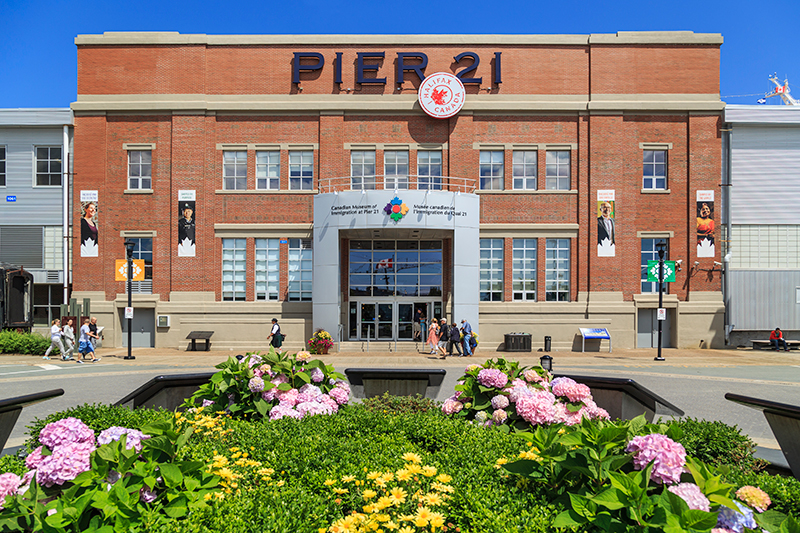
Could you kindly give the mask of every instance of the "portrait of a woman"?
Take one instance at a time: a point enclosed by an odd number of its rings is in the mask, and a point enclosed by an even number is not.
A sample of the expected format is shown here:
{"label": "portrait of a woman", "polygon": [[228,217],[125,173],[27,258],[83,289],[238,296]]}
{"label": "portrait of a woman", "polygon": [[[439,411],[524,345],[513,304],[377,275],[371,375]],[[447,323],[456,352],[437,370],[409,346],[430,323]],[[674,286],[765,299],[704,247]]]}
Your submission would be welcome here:
{"label": "portrait of a woman", "polygon": [[96,218],[97,214],[97,206],[95,202],[88,202],[82,205],[83,211],[83,216],[81,220],[81,257],[98,257],[98,231]]}

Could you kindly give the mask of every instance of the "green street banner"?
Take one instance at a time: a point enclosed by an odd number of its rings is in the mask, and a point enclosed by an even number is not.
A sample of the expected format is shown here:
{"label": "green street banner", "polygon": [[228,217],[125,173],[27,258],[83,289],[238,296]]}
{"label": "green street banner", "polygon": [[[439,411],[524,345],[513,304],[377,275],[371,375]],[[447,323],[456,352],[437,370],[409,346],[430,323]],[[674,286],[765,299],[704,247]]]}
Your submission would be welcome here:
{"label": "green street banner", "polygon": [[[675,261],[664,261],[663,282],[676,282],[676,270]],[[647,270],[648,276],[646,281],[653,282],[658,282],[659,280],[658,273],[659,275],[659,260],[654,260],[652,261],[648,261]]]}

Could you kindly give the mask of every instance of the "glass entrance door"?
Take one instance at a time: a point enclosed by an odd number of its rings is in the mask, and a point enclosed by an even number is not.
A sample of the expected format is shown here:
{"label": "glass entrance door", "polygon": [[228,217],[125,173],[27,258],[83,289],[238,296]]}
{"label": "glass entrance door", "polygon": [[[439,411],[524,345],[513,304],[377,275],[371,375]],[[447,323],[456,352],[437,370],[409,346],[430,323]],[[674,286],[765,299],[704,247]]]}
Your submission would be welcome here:
{"label": "glass entrance door", "polygon": [[[349,309],[349,321],[348,328],[350,340],[414,340],[415,320],[416,309],[420,309],[425,321],[429,323],[430,319],[434,317],[441,318],[442,302],[423,301],[409,302],[351,301]],[[426,333],[428,329],[423,324],[422,331]]]}

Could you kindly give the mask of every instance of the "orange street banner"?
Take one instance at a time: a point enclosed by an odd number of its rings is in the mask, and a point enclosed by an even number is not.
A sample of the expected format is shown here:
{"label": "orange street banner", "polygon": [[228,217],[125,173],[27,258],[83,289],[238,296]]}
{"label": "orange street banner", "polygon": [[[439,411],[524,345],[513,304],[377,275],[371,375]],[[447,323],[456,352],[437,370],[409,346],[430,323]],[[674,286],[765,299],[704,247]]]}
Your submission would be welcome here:
{"label": "orange street banner", "polygon": [[[133,274],[132,281],[145,281],[145,260],[132,260],[133,266],[132,265]],[[120,260],[116,260],[115,273],[115,281],[127,281],[127,260],[124,259]]]}

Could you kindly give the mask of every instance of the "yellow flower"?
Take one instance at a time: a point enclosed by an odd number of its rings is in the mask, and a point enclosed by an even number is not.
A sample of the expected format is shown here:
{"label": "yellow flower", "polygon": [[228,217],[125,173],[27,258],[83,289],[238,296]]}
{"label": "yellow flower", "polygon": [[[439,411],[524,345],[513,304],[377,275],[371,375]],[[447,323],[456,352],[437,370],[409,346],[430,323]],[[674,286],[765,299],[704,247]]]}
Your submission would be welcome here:
{"label": "yellow flower", "polygon": [[508,463],[508,459],[504,457],[500,457],[496,462],[495,465],[494,465],[496,469],[498,469],[503,465],[507,463]]}
{"label": "yellow flower", "polygon": [[397,529],[399,526],[395,522],[390,520],[384,524],[384,527],[391,530]]}
{"label": "yellow flower", "polygon": [[428,493],[419,500],[426,505],[435,506],[439,506],[444,504],[444,500],[439,494],[435,493]]}
{"label": "yellow flower", "polygon": [[442,473],[443,474],[439,474],[436,478],[436,480],[442,483],[448,483],[453,479],[450,475]]}
{"label": "yellow flower", "polygon": [[374,504],[369,504],[365,506],[362,509],[364,512],[369,514],[374,512],[376,511],[375,506]]}
{"label": "yellow flower", "polygon": [[276,485],[279,487],[281,487],[285,485],[285,480],[279,480]]}
{"label": "yellow flower", "polygon": [[413,522],[415,526],[420,527],[426,527],[428,523],[428,520],[421,517],[416,517]]}
{"label": "yellow flower", "polygon": [[407,481],[411,479],[412,475],[407,469],[401,469],[397,471],[396,475],[396,479],[399,481]]}
{"label": "yellow flower", "polygon": [[386,483],[386,481],[381,477],[374,479],[374,481],[375,485],[382,488],[385,487]]}
{"label": "yellow flower", "polygon": [[418,454],[409,452],[403,454],[402,459],[408,462],[419,463],[421,462],[421,458]]}
{"label": "yellow flower", "polygon": [[430,517],[429,523],[433,531],[434,528],[441,528],[444,524],[444,516],[440,513],[433,513],[431,519]]}
{"label": "yellow flower", "polygon": [[422,472],[422,467],[418,464],[413,463],[406,465],[406,467],[407,471],[411,474],[418,474]]}
{"label": "yellow flower", "polygon": [[332,479],[326,479],[326,480],[324,483],[325,486],[330,486],[336,484],[336,481]]}
{"label": "yellow flower", "polygon": [[384,480],[388,482],[393,480],[394,476],[395,475],[391,472],[386,472],[388,473],[384,473],[382,477]]}
{"label": "yellow flower", "polygon": [[381,476],[380,472],[372,471],[367,474],[367,479],[372,480],[379,478]]}
{"label": "yellow flower", "polygon": [[394,487],[390,492],[390,497],[394,505],[399,505],[405,502],[406,497],[408,493],[403,489],[399,487]]}
{"label": "yellow flower", "polygon": [[387,496],[383,496],[378,499],[376,505],[380,511],[381,510],[391,506],[393,502],[391,498]]}
{"label": "yellow flower", "polygon": [[430,520],[433,514],[427,507],[422,506],[417,509],[416,517],[425,520],[426,522]]}
{"label": "yellow flower", "polygon": [[408,526],[405,526],[399,530],[398,533],[415,533],[413,528],[412,528]]}
{"label": "yellow flower", "polygon": [[390,516],[387,514],[379,514],[375,516],[375,519],[379,522],[387,522],[390,520]]}
{"label": "yellow flower", "polygon": [[212,497],[212,493],[206,493],[204,496],[204,500],[207,501],[211,500],[213,496]]}
{"label": "yellow flower", "polygon": [[377,495],[376,491],[375,491],[371,489],[365,489],[362,493],[362,497],[366,500],[372,499],[373,498]]}
{"label": "yellow flower", "polygon": [[342,476],[342,482],[346,483],[351,482],[355,480],[355,476],[352,475]]}
{"label": "yellow flower", "polygon": [[349,492],[348,489],[342,488],[335,488],[334,487],[333,492],[340,495],[342,494],[345,494]]}
{"label": "yellow flower", "polygon": [[427,477],[431,477],[437,474],[437,470],[435,467],[431,466],[425,466],[423,467],[422,468],[422,474]]}

